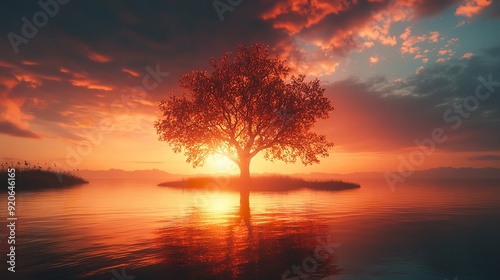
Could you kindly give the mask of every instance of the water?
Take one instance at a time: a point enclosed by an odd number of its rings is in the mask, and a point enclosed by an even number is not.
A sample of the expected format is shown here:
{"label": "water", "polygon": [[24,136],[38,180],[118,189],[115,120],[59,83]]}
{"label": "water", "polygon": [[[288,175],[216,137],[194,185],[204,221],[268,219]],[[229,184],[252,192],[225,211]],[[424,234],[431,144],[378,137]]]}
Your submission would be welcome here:
{"label": "water", "polygon": [[[2,257],[0,279],[133,279],[185,279],[459,279],[500,279],[500,181],[484,180],[412,180],[398,186],[394,192],[381,180],[360,180],[362,189],[335,192],[302,190],[284,193],[250,193],[251,212],[249,216],[239,214],[239,194],[230,192],[202,191],[188,191],[156,186],[157,181],[92,180],[91,184],[60,190],[51,190],[17,194],[16,214],[18,218],[16,228],[16,273],[7,272],[6,258],[7,250],[6,237],[1,235],[0,252]],[[2,209],[1,233],[5,234],[5,213]],[[7,196],[0,193],[0,199],[6,208]]]}

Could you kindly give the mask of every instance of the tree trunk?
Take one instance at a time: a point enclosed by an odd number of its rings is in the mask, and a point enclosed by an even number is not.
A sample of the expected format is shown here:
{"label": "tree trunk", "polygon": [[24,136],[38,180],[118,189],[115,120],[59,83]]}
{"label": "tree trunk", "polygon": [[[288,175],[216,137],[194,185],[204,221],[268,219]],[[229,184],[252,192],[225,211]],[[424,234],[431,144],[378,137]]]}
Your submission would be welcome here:
{"label": "tree trunk", "polygon": [[244,158],[240,158],[240,162],[239,166],[240,170],[240,211],[243,213],[248,213],[248,215],[250,210],[249,201],[250,178],[250,159]]}
{"label": "tree trunk", "polygon": [[239,165],[240,171],[240,179],[248,182],[250,178],[250,159],[245,158],[241,158],[240,161]]}

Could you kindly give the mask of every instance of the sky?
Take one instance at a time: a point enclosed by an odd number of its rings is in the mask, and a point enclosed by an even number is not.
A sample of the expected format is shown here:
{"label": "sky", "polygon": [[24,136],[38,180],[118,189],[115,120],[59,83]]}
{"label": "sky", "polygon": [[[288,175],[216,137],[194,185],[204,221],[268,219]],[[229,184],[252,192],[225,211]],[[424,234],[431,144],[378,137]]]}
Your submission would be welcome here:
{"label": "sky", "polygon": [[153,124],[161,115],[156,105],[170,93],[183,94],[177,79],[191,70],[210,69],[209,61],[235,49],[238,44],[268,44],[272,54],[286,60],[296,74],[306,74],[309,79],[319,78],[335,109],[329,119],[317,123],[315,129],[335,143],[329,157],[312,166],[267,162],[259,155],[252,161],[251,172],[296,173],[324,172],[342,173],[398,170],[402,165],[417,169],[444,167],[500,167],[500,82],[500,5],[497,0],[403,0],[385,1],[270,0],[112,1],[45,0],[37,1],[1,1],[0,80],[0,161],[23,160],[64,169],[119,169],[130,170],[157,169],[183,174],[237,171],[220,158],[209,158],[204,166],[193,169],[183,154],[174,154],[167,143],[159,141]]}

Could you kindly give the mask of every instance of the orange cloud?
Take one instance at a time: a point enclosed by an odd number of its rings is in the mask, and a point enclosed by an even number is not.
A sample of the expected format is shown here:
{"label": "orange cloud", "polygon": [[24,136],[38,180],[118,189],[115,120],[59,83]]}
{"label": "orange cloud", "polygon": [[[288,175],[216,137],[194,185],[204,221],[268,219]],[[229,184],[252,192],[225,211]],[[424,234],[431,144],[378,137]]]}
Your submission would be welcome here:
{"label": "orange cloud", "polygon": [[99,84],[95,81],[86,79],[83,79],[79,80],[70,80],[71,84],[75,86],[82,87],[84,87],[88,89],[93,89],[107,91],[112,91],[113,89],[112,87],[104,85]]}
{"label": "orange cloud", "polygon": [[105,63],[111,61],[112,59],[111,57],[96,53],[97,52],[88,51],[87,54],[88,58],[94,61],[101,63]]}
{"label": "orange cloud", "polygon": [[60,81],[63,80],[59,77],[54,76],[40,75],[41,78],[46,80],[55,81]]}
{"label": "orange cloud", "polygon": [[122,68],[122,72],[126,73],[132,76],[136,77],[140,76],[138,75],[140,74],[132,70],[126,68]]}
{"label": "orange cloud", "polygon": [[40,64],[38,62],[28,61],[22,61],[22,64],[32,66],[32,65],[36,65]]}
{"label": "orange cloud", "polygon": [[[411,36],[411,28],[407,27],[403,33],[397,36],[391,33],[391,27],[394,23],[410,21],[421,13],[423,0],[401,0],[387,1],[383,4],[376,5],[369,14],[359,6],[357,1],[295,0],[282,0],[260,15],[262,19],[271,23],[275,29],[281,29],[290,35],[289,40],[283,40],[294,49],[282,53],[287,60],[298,65],[308,53],[321,52],[329,53],[322,59],[332,60],[332,56],[347,56],[350,51],[354,49],[361,52],[365,49],[373,47],[376,41],[382,45],[393,46],[398,45],[398,37],[402,39],[401,54],[420,54],[420,48],[417,44],[421,42],[437,43],[440,38],[439,32],[433,31],[428,34],[417,36]],[[337,28],[326,24],[338,15],[346,18],[358,8],[362,12],[353,14],[355,19],[339,23]],[[330,72],[337,67],[334,63],[329,65]],[[383,1],[375,0],[370,2],[385,2]]]}
{"label": "orange cloud", "polygon": [[406,37],[405,38],[401,46],[400,50],[403,55],[406,54],[412,54],[417,53],[417,57],[420,51],[420,47],[416,44],[427,41],[430,43],[437,43],[439,38],[439,32],[435,31],[433,31],[429,32],[429,35],[410,36],[409,30],[407,35],[405,30],[405,36],[402,37]]}
{"label": "orange cloud", "polygon": [[408,39],[403,42],[401,47],[400,50],[403,55],[406,54],[410,54],[417,53],[420,51],[420,47],[414,45],[416,44],[427,40],[427,36],[425,35],[421,35],[419,36],[412,36],[408,37]]}
{"label": "orange cloud", "polygon": [[[360,44],[357,40],[362,39],[367,40],[370,42],[376,41],[384,45],[393,46],[397,44],[396,36],[392,35],[390,31],[392,24],[396,22],[405,22],[411,20],[414,14],[414,4],[419,1],[413,0],[408,1],[392,1],[383,9],[377,11],[373,11],[369,19],[364,21],[357,25],[351,26],[350,29],[340,33],[330,41],[334,40],[341,41],[347,41],[346,38],[354,42],[349,44],[361,50],[365,47],[371,47],[371,45]],[[410,28],[406,28],[404,33],[399,36],[404,40],[409,37],[411,32]]]}
{"label": "orange cloud", "polygon": [[[7,89],[11,90],[17,85],[19,81],[17,79],[8,77],[4,77],[0,76],[0,85],[2,85],[6,87]],[[1,97],[1,93],[0,95]]]}
{"label": "orange cloud", "polygon": [[438,55],[442,56],[447,55],[452,55],[453,53],[454,52],[450,49],[441,49],[440,51],[439,49]]}
{"label": "orange cloud", "polygon": [[[396,37],[390,34],[390,28],[393,23],[398,22],[405,22],[413,19],[415,11],[415,4],[419,2],[418,0],[409,0],[405,1],[391,1],[385,9],[382,9],[377,12],[372,12],[372,21],[367,22],[364,27],[358,34],[362,37],[367,37],[373,40],[376,40],[385,45],[393,46],[397,44]],[[408,26],[400,36],[401,39],[405,40],[410,36],[411,32],[410,28]]]}
{"label": "orange cloud", "polygon": [[9,80],[1,79],[0,84],[5,85],[4,90],[0,91],[0,133],[19,137],[36,138],[40,138],[42,137],[38,134],[28,130],[30,120],[31,120],[35,117],[22,111],[21,107],[25,104],[26,98],[20,97],[10,97],[9,93],[21,80]]}
{"label": "orange cloud", "polygon": [[490,5],[493,1],[491,0],[465,0],[465,2],[456,9],[455,14],[455,15],[460,16],[464,16],[468,18],[472,18],[474,16],[478,14],[486,7]]}
{"label": "orange cloud", "polygon": [[373,56],[372,55],[369,59],[370,64],[375,64],[379,62],[379,57]]}
{"label": "orange cloud", "polygon": [[302,73],[308,73],[308,76],[313,77],[319,77],[332,74],[335,72],[340,63],[334,60],[326,60],[324,56],[322,56],[323,51],[319,50],[309,52],[305,55],[301,57],[296,58],[292,57],[289,63],[295,73],[295,74]]}
{"label": "orange cloud", "polygon": [[[18,66],[8,63],[0,61],[0,67],[4,67],[11,68],[14,79],[4,77],[0,77],[0,83],[7,87],[9,89],[11,89],[20,83],[22,83],[26,86],[32,88],[36,88],[42,85],[44,80],[56,81],[60,81],[61,79],[60,77],[48,75],[34,73],[28,70],[23,69],[23,66]],[[22,61],[21,63],[24,65],[37,65],[40,63],[29,61]]]}
{"label": "orange cloud", "polygon": [[366,48],[370,48],[374,46],[374,43],[372,42],[365,42],[363,43]]}
{"label": "orange cloud", "polygon": [[410,27],[406,27],[404,33],[403,32],[400,36],[401,39],[405,40],[411,35],[411,31]]}
{"label": "orange cloud", "polygon": [[428,37],[429,42],[433,43],[437,43],[439,38],[439,32],[435,31],[431,31],[430,34],[429,39]]}
{"label": "orange cloud", "polygon": [[29,87],[33,88],[37,88],[38,86],[42,85],[41,79],[38,77],[37,76],[26,73],[15,73],[14,75],[16,79],[20,82],[22,82],[26,83]]}
{"label": "orange cloud", "polygon": [[473,56],[476,55],[470,52],[467,53],[466,53],[460,58],[463,59],[469,59]]}
{"label": "orange cloud", "polygon": [[75,72],[70,70],[66,68],[60,68],[60,72],[64,73],[69,74],[73,77],[77,79],[84,79],[88,77],[88,73],[84,72]]}
{"label": "orange cloud", "polygon": [[[273,27],[277,29],[283,29],[290,34],[295,34],[301,31],[302,29],[307,28],[319,22],[326,16],[333,13],[336,14],[347,9],[352,5],[350,3],[357,4],[357,1],[350,1],[346,0],[332,1],[310,0],[297,0],[295,1],[282,1],[277,3],[270,9],[262,14],[261,17],[264,20],[274,20]],[[296,20],[296,19],[297,16],[300,20]],[[295,19],[291,21],[291,17]]]}

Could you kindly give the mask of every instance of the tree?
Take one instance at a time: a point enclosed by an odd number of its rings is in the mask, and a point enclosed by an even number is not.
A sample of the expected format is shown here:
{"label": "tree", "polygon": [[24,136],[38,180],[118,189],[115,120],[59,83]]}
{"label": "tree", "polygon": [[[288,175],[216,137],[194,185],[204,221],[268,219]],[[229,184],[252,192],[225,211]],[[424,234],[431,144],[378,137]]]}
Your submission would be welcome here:
{"label": "tree", "polygon": [[[250,163],[252,158],[261,152],[267,160],[279,160],[289,163],[296,162],[299,158],[304,165],[319,163],[319,158],[328,156],[328,149],[334,145],[323,136],[311,131],[317,119],[327,119],[333,108],[329,99],[323,95],[324,91],[318,79],[309,82],[305,82],[305,75],[290,76],[291,69],[279,58],[270,56],[268,47],[258,44],[249,46],[239,45],[235,54],[229,52],[217,60],[212,58],[210,64],[213,68],[211,72],[196,70],[180,76],[180,87],[188,91],[178,98],[171,92],[168,100],[160,102],[159,107],[163,114],[162,118],[154,123],[160,140],[168,142],[176,153],[184,151],[188,162],[192,163],[193,167],[201,166],[209,156],[218,154],[226,157],[239,166],[241,182],[250,179]],[[242,189],[243,202],[245,193]]]}

